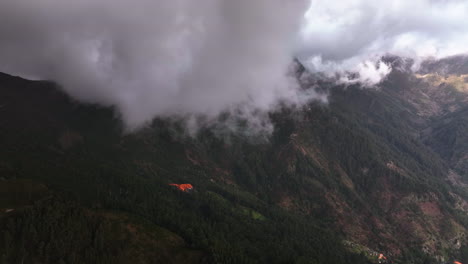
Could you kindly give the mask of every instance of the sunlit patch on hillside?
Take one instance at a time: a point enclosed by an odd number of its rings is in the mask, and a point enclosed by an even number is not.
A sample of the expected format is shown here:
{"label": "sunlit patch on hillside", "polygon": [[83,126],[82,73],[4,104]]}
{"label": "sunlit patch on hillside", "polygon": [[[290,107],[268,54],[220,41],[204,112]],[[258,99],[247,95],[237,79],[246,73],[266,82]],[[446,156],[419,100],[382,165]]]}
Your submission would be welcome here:
{"label": "sunlit patch on hillside", "polygon": [[416,77],[425,81],[434,86],[442,86],[449,85],[456,89],[458,91],[464,93],[468,93],[468,74],[456,75],[441,75],[436,73],[434,74],[430,73],[432,74],[415,74],[415,78]]}

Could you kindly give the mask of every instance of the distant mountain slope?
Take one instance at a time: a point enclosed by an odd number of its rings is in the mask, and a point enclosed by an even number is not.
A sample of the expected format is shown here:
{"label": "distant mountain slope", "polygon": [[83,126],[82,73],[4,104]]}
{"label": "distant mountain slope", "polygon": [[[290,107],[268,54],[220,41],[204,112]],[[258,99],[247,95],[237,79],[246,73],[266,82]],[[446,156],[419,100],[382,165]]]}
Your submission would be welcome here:
{"label": "distant mountain slope", "polygon": [[[376,263],[376,251],[399,263],[437,263],[465,257],[468,202],[466,164],[466,98],[457,76],[442,81],[432,67],[429,75],[416,75],[394,70],[380,89],[343,88],[321,81],[319,85],[330,93],[330,105],[312,103],[300,111],[283,110],[270,115],[276,127],[268,142],[231,134],[228,141],[205,129],[195,138],[180,137],[177,124],[158,119],[149,127],[135,134],[125,135],[112,109],[80,104],[69,99],[49,82],[34,82],[0,74],[0,177],[7,179],[31,179],[46,186],[59,201],[67,200],[82,211],[100,215],[109,210],[123,212],[175,233],[185,241],[178,245],[204,260],[216,263]],[[191,183],[195,188],[187,194],[170,187],[169,183]],[[0,251],[9,260],[19,260],[22,250]],[[140,263],[153,263],[155,257],[142,250]],[[318,80],[309,80],[305,74],[302,79],[305,88]],[[11,215],[0,215],[0,223],[11,221]],[[45,263],[45,256],[34,256]],[[301,76],[306,69],[302,68],[296,73]],[[38,203],[34,208],[48,205]]]}
{"label": "distant mountain slope", "polygon": [[420,72],[425,73],[436,73],[442,75],[454,75],[468,74],[468,55],[464,55],[460,56],[454,56],[439,60],[429,60],[423,63]]}

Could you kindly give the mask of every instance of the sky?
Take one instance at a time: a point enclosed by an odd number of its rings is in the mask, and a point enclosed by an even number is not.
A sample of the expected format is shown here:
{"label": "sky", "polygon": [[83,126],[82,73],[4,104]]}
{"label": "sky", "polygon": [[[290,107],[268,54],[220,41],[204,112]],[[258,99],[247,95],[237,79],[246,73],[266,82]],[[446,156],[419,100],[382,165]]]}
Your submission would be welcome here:
{"label": "sky", "polygon": [[381,67],[376,67],[381,57],[388,54],[411,58],[416,61],[414,69],[425,59],[430,58],[437,59],[460,54],[466,54],[468,50],[468,0],[392,0],[384,1],[362,0],[337,0],[321,1],[313,0],[305,15],[306,21],[301,30],[301,38],[299,50],[302,59],[306,61],[310,69],[331,74],[350,72],[360,72],[362,76],[359,81],[365,85],[370,86],[378,84],[391,69],[380,63]]}
{"label": "sky", "polygon": [[[329,0],[325,1],[293,0],[97,0],[1,0],[0,5],[0,71],[28,77],[55,81],[71,96],[79,101],[115,107],[119,116],[129,131],[139,130],[156,117],[183,119],[190,130],[195,131],[200,127],[216,123],[220,114],[229,113],[228,128],[236,131],[236,119],[246,119],[252,131],[272,131],[268,113],[284,106],[299,107],[312,100],[324,99],[312,91],[304,92],[289,72],[293,56],[299,57],[311,71],[341,76],[340,82],[359,82],[365,87],[375,87],[392,69],[380,61],[381,56],[389,53],[412,58],[419,62],[428,57],[440,58],[465,52],[468,38],[468,1],[446,0],[390,0],[386,1],[364,0]],[[359,78],[349,79],[348,72],[359,72]]]}

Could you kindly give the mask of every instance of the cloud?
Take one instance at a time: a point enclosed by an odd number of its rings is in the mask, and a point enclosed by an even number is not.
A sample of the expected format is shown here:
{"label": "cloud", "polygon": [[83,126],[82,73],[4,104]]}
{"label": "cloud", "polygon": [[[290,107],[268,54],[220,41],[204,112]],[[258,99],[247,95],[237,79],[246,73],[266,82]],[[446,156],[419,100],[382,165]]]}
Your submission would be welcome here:
{"label": "cloud", "polygon": [[[313,0],[309,10],[306,15],[307,22],[301,33],[302,39],[302,45],[300,49],[301,58],[307,61],[310,69],[327,73],[331,75],[339,72],[345,80],[360,81],[367,85],[375,85],[391,70],[381,60],[382,56],[389,54],[411,58],[416,61],[415,69],[424,58],[430,57],[438,59],[449,56],[468,53],[468,31],[468,2],[455,0],[399,0],[385,1],[363,0],[339,0],[323,1]],[[358,75],[349,75],[350,72],[358,72]]]}
{"label": "cloud", "polygon": [[267,113],[284,105],[301,106],[312,98],[327,99],[311,90],[304,91],[287,73],[293,54],[300,56],[310,70],[336,77],[343,83],[361,83],[368,88],[378,84],[392,69],[381,60],[383,55],[392,54],[414,59],[416,67],[426,57],[440,58],[468,52],[468,2],[455,0],[395,0],[391,1],[349,0],[312,1],[306,0],[87,0],[74,1],[53,0],[1,0],[0,5],[0,71],[58,82],[68,94],[80,101],[114,106],[129,130],[141,127],[156,117],[184,119],[188,128],[195,132],[200,126],[217,124],[220,119],[231,128],[242,130],[237,120],[248,120],[249,126],[255,130],[272,130]]}
{"label": "cloud", "polygon": [[129,129],[135,129],[157,117],[174,117],[210,122],[227,112],[242,118],[251,119],[253,124],[269,129],[259,114],[275,109],[279,104],[295,105],[303,101],[298,86],[287,76],[286,71],[292,60],[292,54],[298,30],[308,3],[304,0],[139,0],[82,0],[78,1],[50,0],[1,0],[0,5],[0,71],[56,81],[72,96],[81,101],[116,106],[124,122]]}

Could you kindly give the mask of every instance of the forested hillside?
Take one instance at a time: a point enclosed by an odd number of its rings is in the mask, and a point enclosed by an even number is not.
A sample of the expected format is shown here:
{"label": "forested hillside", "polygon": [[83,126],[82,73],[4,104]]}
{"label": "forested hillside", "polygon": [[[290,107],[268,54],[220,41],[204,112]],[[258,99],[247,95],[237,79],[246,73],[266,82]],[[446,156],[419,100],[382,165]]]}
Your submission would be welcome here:
{"label": "forested hillside", "polygon": [[[315,79],[302,69],[297,70],[307,90],[311,83],[319,85],[324,93],[329,93],[329,104],[311,102],[306,108],[294,110],[284,109],[271,115],[275,128],[270,136],[258,138],[234,134],[220,136],[208,128],[201,130],[195,137],[185,136],[179,123],[168,120],[156,120],[144,130],[129,134],[124,132],[120,121],[112,109],[75,102],[62,93],[59,87],[49,82],[30,81],[0,74],[0,258],[3,263],[376,263],[378,254],[382,253],[396,263],[437,263],[455,260],[468,261],[466,231],[468,224],[467,161],[467,94],[458,77],[468,73],[457,72],[442,80],[435,77],[438,68],[429,68],[418,75],[396,70],[376,89],[363,89],[357,86],[343,87]],[[194,190],[184,192],[172,187],[170,183],[190,183]]]}

